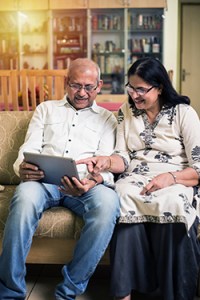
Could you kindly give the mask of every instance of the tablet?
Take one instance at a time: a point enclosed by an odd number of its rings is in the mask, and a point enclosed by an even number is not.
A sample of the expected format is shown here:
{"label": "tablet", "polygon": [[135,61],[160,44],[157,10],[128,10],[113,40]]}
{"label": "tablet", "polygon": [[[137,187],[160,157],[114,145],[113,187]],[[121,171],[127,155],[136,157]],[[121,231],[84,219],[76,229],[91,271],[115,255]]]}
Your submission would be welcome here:
{"label": "tablet", "polygon": [[61,185],[61,178],[66,175],[66,176],[70,178],[75,177],[80,181],[75,161],[74,160],[70,158],[57,156],[53,156],[49,155],[36,153],[24,152],[24,158],[26,162],[36,165],[40,170],[44,171],[44,178],[41,179],[40,182],[48,183],[57,185]]}

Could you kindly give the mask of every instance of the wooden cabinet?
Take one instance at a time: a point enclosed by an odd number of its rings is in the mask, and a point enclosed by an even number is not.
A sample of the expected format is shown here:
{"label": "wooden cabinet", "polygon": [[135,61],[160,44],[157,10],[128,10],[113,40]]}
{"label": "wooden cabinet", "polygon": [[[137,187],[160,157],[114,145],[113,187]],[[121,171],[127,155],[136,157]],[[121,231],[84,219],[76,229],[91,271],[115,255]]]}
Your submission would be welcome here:
{"label": "wooden cabinet", "polygon": [[100,67],[104,84],[102,89],[102,93],[111,94],[119,94],[124,93],[124,73],[125,51],[125,37],[124,33],[125,27],[124,9],[113,9],[97,9],[91,10],[90,23],[91,36],[90,43],[91,41],[90,50],[91,57]]}
{"label": "wooden cabinet", "polygon": [[19,21],[19,37],[20,35],[19,44],[20,65],[20,69],[48,69],[48,54],[49,49],[48,26],[48,15],[47,11],[43,10],[37,11],[38,10],[32,11],[27,11],[23,11],[23,12]]}
{"label": "wooden cabinet", "polygon": [[95,0],[97,1],[92,0],[88,0],[88,8],[92,8],[93,9],[97,8],[99,9],[106,8],[110,9],[108,8],[162,8],[166,7],[166,4],[167,0],[108,0]]}
{"label": "wooden cabinet", "polygon": [[163,8],[167,6],[167,0],[125,0],[126,4],[126,7],[135,8]]}
{"label": "wooden cabinet", "polygon": [[41,0],[43,1],[39,0],[30,1],[24,0],[18,0],[18,9],[21,10],[32,11],[35,10],[48,10],[48,0]]}
{"label": "wooden cabinet", "polygon": [[69,10],[59,11],[53,11],[53,33],[52,31],[53,37],[53,67],[56,69],[63,69],[69,67],[70,61],[75,59],[79,57],[87,57],[87,10]]}
{"label": "wooden cabinet", "polygon": [[85,10],[88,6],[88,0],[56,0],[49,0],[49,8],[52,9],[78,9],[85,8]]}
{"label": "wooden cabinet", "polygon": [[0,69],[18,69],[19,65],[19,52],[18,33],[18,17],[17,13],[13,11],[11,12],[6,11],[4,12],[0,12]]}
{"label": "wooden cabinet", "polygon": [[0,11],[16,11],[18,8],[18,0],[8,0],[4,1],[0,1]]}
{"label": "wooden cabinet", "polygon": [[26,10],[41,10],[48,9],[48,0],[36,0],[32,1],[22,0],[7,0],[5,1],[0,1],[0,11],[9,11]]}
{"label": "wooden cabinet", "polygon": [[0,69],[25,68],[53,68],[58,69],[67,68],[71,60],[80,57],[86,57],[91,58],[97,62],[100,66],[104,82],[104,86],[103,93],[124,93],[125,74],[131,63],[140,57],[149,56],[154,56],[161,60],[163,51],[162,40],[163,31],[162,24],[162,19],[163,9],[166,4],[165,0],[59,0],[36,0],[32,1],[22,0],[7,0],[4,5],[0,2]]}
{"label": "wooden cabinet", "polygon": [[135,61],[140,58],[149,56],[154,57],[162,61],[162,55],[163,49],[162,45],[163,31],[163,8],[117,8],[113,9],[90,9],[90,20],[89,31],[91,36],[89,45],[90,45],[88,54],[100,67],[104,84],[102,89],[102,93],[109,94],[123,94],[126,80],[127,82],[126,73],[130,65]]}
{"label": "wooden cabinet", "polygon": [[101,9],[106,8],[122,8],[126,7],[125,5],[127,0],[97,0],[96,1],[92,0],[88,0],[88,8],[97,8]]}
{"label": "wooden cabinet", "polygon": [[137,8],[139,9],[130,8],[128,11],[127,20],[127,24],[128,32],[127,30],[128,40],[128,64],[132,63],[139,58],[147,56],[151,56],[156,58],[162,61],[162,57],[163,49],[162,45],[163,33],[163,19],[162,17],[163,13],[163,9],[155,8]]}

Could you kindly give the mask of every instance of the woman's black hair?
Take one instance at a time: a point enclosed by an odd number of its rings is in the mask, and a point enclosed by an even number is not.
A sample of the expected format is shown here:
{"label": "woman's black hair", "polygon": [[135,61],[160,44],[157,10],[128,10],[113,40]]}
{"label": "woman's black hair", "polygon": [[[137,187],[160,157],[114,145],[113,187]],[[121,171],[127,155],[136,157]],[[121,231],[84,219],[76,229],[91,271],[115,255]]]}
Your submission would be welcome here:
{"label": "woman's black hair", "polygon": [[[136,75],[143,79],[147,83],[153,86],[161,89],[160,101],[161,107],[165,106],[166,107],[173,107],[179,104],[190,104],[190,99],[186,96],[181,95],[177,93],[173,86],[168,74],[165,68],[161,62],[157,59],[148,57],[149,58],[143,58],[139,59],[135,62],[131,66],[128,71],[128,81],[131,76]],[[133,109],[137,110],[133,101],[129,94],[129,103]]]}

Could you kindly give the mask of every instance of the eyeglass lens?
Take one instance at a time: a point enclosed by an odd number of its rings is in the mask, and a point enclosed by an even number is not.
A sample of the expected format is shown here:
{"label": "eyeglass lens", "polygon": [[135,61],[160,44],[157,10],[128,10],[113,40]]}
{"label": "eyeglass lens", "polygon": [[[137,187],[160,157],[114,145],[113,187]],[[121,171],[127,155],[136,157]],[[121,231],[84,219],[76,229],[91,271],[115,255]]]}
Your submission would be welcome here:
{"label": "eyeglass lens", "polygon": [[85,86],[77,84],[69,84],[69,86],[73,89],[77,91],[79,91],[83,89],[88,92],[94,91],[97,87],[98,86],[89,85],[85,85]]}

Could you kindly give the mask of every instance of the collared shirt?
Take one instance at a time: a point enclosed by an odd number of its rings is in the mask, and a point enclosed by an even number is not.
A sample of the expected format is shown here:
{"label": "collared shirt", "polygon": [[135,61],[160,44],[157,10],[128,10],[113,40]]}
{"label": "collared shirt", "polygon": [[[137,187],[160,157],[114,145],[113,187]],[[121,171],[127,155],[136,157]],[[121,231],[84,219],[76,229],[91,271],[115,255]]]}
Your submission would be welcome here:
{"label": "collared shirt", "polygon": [[[116,119],[112,112],[98,106],[95,101],[91,107],[79,110],[76,110],[67,100],[67,95],[61,100],[53,100],[44,102],[37,106],[29,125],[24,143],[20,148],[17,160],[14,164],[14,169],[17,175],[19,175],[19,166],[24,159],[23,152],[34,152],[51,155],[70,157],[76,160],[92,156],[103,155],[108,155],[112,154],[115,144]],[[83,178],[87,176],[87,169],[85,165],[77,165],[80,177]],[[105,172],[100,174],[102,175],[105,183],[112,183],[113,178],[112,174],[108,172]]]}

